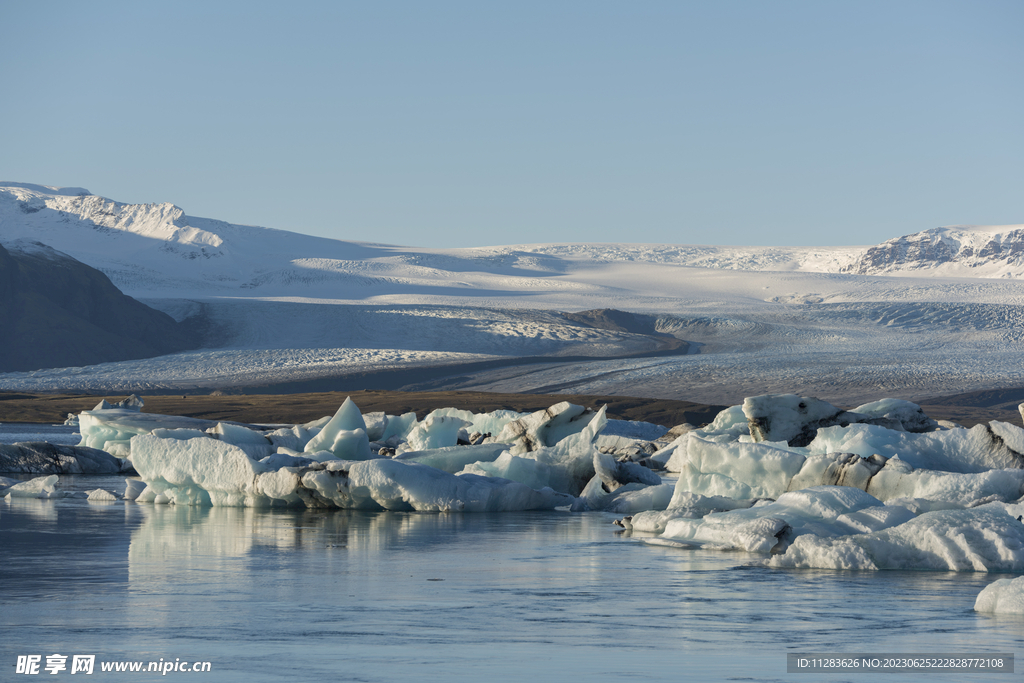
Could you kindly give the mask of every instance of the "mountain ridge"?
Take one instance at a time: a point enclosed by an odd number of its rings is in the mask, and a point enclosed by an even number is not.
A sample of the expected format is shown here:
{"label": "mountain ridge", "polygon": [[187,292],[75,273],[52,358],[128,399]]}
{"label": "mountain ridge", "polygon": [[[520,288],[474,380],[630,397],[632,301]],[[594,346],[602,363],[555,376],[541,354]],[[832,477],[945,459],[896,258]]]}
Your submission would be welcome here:
{"label": "mountain ridge", "polygon": [[[934,228],[866,247],[732,247],[703,245],[591,244],[531,244],[453,249],[433,249],[321,238],[292,232],[190,216],[175,204],[126,204],[90,194],[83,188],[60,188],[8,182],[0,184],[0,242],[21,238],[38,239],[107,274],[120,289],[135,296],[150,297],[226,295],[249,297],[291,296],[298,290],[317,298],[361,297],[366,287],[395,291],[426,285],[463,290],[529,286],[529,281],[570,272],[581,262],[598,263],[642,262],[674,267],[765,272],[811,272],[841,274],[1013,278],[1024,277],[1024,225]],[[515,278],[516,282],[494,282],[495,278]],[[487,274],[467,280],[465,273]]]}

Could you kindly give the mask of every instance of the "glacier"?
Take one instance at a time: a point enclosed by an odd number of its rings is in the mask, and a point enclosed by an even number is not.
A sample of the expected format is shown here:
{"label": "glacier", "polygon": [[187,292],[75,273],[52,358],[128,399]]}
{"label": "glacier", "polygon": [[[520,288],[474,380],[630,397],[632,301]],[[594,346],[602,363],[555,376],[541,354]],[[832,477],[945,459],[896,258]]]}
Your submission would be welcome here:
{"label": "glacier", "polygon": [[517,392],[642,395],[728,405],[757,394],[791,392],[849,405],[886,395],[914,401],[971,390],[1024,387],[1020,347],[1024,300],[1017,281],[1024,273],[1018,254],[1024,234],[1017,225],[937,228],[873,247],[735,247],[615,244],[539,244],[448,250],[333,240],[191,216],[171,204],[125,204],[75,189],[2,182],[0,186],[0,222],[5,246],[25,239],[46,243],[105,273],[122,291],[179,320],[200,320],[209,333],[201,349],[147,360],[0,374],[0,390],[124,392],[155,390],[190,392],[237,387],[261,387],[355,376],[406,386]]}

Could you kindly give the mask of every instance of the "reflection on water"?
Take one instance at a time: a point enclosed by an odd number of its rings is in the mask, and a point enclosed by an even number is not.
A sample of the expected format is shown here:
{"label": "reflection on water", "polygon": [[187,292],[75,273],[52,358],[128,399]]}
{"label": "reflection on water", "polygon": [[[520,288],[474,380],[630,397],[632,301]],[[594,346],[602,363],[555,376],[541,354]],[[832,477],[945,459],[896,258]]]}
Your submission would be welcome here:
{"label": "reflection on water", "polygon": [[[13,665],[17,654],[96,654],[98,660],[179,658],[212,661],[215,681],[338,681],[583,679],[598,680],[794,680],[786,671],[786,652],[1013,652],[1024,638],[1024,619],[974,614],[971,608],[978,591],[997,576],[952,573],[783,571],[747,566],[755,558],[743,554],[646,546],[613,532],[609,515],[587,513],[424,514],[350,511],[208,508],[119,504],[102,506],[66,499],[53,501],[21,500],[0,503],[0,563],[6,580],[0,596],[1,666]],[[115,482],[82,477],[72,487],[112,489]],[[921,680],[918,674],[886,676],[886,680]]]}

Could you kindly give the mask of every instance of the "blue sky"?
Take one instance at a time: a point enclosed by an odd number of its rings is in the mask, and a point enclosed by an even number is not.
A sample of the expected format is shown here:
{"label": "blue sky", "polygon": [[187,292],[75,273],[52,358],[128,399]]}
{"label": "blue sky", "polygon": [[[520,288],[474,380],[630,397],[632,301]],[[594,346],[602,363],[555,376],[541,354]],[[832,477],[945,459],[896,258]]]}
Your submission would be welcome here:
{"label": "blue sky", "polygon": [[0,2],[0,61],[7,72],[0,113],[4,136],[0,180],[79,187],[124,202],[174,202],[190,214],[345,239],[443,247],[562,241],[777,245],[868,244],[939,225],[1024,223],[1024,2],[685,2],[384,2]]}

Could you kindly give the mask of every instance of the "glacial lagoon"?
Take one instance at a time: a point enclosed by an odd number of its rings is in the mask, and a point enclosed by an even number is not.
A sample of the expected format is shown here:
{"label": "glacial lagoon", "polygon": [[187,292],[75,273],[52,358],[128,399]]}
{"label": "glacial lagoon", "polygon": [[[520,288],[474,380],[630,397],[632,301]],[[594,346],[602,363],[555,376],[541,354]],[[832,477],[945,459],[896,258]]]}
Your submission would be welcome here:
{"label": "glacial lagoon", "polygon": [[[95,680],[128,680],[125,674],[98,671],[103,661],[209,661],[210,674],[169,672],[166,679],[218,681],[429,681],[534,680],[765,681],[926,680],[930,674],[787,674],[786,653],[1013,653],[1024,643],[1024,618],[973,612],[975,598],[986,585],[1006,575],[967,572],[778,570],[756,565],[760,557],[748,553],[647,546],[638,534],[616,533],[610,512],[422,513],[172,506],[64,498],[0,500],[0,562],[5,580],[0,596],[3,666],[13,673],[18,655],[87,655],[96,655]],[[102,488],[123,494],[123,477],[63,476],[59,485],[68,492]],[[944,675],[951,680],[1007,681],[1012,674]]]}

